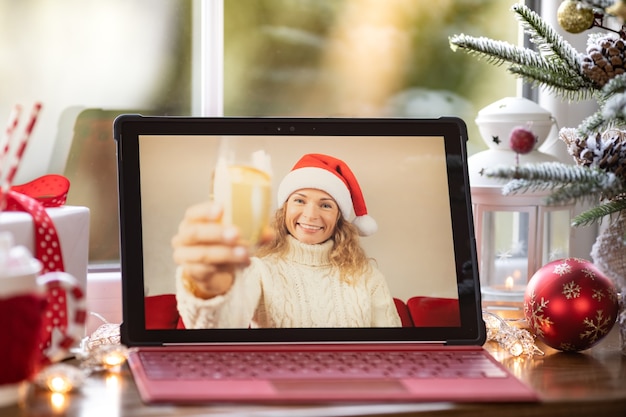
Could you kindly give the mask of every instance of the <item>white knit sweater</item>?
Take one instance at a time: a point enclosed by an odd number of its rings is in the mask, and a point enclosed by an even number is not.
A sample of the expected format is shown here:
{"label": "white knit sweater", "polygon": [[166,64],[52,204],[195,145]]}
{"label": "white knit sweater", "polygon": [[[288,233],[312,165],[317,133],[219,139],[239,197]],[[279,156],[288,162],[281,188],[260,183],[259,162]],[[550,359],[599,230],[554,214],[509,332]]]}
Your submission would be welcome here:
{"label": "white knit sweater", "polygon": [[378,269],[372,267],[370,274],[351,284],[342,282],[337,273],[332,271],[329,261],[329,253],[334,242],[330,241],[316,245],[303,244],[290,236],[290,249],[285,257],[251,258],[251,264],[236,276],[233,286],[226,294],[206,300],[195,297],[183,287],[180,269],[177,273],[177,301],[180,314],[186,327],[192,328],[303,327],[399,327],[401,323],[384,277]]}

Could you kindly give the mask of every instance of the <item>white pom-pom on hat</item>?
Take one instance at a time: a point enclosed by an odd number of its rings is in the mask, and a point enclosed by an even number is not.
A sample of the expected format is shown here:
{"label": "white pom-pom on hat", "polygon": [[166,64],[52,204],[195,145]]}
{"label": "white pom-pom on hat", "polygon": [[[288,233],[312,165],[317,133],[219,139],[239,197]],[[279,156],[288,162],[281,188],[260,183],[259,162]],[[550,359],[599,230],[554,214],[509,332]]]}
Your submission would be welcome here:
{"label": "white pom-pom on hat", "polygon": [[376,232],[378,228],[376,221],[368,213],[362,191],[356,178],[346,163],[334,157],[322,154],[306,154],[299,160],[281,182],[279,186],[277,195],[278,201],[278,206],[282,206],[292,193],[300,189],[309,188],[319,189],[331,195],[338,205],[343,217],[357,228],[361,236],[368,236]]}
{"label": "white pom-pom on hat", "polygon": [[368,215],[364,215],[362,216],[358,216],[351,222],[358,228],[360,236],[369,236],[375,233],[378,229],[377,223],[374,218]]}

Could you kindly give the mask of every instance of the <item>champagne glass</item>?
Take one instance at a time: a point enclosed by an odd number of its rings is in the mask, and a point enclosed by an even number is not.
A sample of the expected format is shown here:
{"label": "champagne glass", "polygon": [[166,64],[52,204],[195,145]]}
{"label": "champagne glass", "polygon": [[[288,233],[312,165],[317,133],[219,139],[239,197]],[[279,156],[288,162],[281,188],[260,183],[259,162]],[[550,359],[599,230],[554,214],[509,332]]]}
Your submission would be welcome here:
{"label": "champagne glass", "polygon": [[239,229],[241,238],[253,246],[257,244],[264,230],[269,224],[271,201],[271,159],[268,153],[263,149],[250,150],[250,146],[237,145],[237,140],[232,138],[223,138],[213,178],[213,199],[222,205],[224,210],[223,217],[224,224],[236,225]]}

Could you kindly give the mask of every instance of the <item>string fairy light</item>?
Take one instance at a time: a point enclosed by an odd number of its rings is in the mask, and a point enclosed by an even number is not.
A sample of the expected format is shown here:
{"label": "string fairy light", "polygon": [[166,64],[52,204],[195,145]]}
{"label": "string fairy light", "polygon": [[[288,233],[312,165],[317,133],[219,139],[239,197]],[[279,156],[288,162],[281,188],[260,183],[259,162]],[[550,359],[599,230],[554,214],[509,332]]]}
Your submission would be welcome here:
{"label": "string fairy light", "polygon": [[483,311],[483,319],[485,323],[487,331],[487,341],[495,341],[513,356],[527,355],[531,356],[537,354],[543,356],[544,352],[536,346],[533,335],[529,331],[511,325],[506,321],[494,313],[487,311]]}
{"label": "string fairy light", "polygon": [[96,313],[90,313],[104,321],[89,337],[84,338],[79,348],[73,352],[76,354],[77,359],[81,360],[81,367],[98,371],[105,370],[113,372],[117,372],[126,361],[128,350],[125,346],[121,344],[120,329],[119,324],[109,323],[101,316]]}
{"label": "string fairy light", "polygon": [[64,394],[82,386],[89,372],[72,365],[64,363],[57,363],[48,366],[38,373],[34,381],[39,387],[46,389],[54,393]]}
{"label": "string fairy light", "polygon": [[55,363],[46,367],[37,374],[34,380],[36,385],[55,394],[65,394],[82,387],[87,377],[93,373],[102,371],[112,374],[119,373],[127,358],[128,349],[120,343],[119,330],[119,325],[106,322],[89,336],[83,339],[79,348],[72,351],[79,362],[77,366],[66,363]]}

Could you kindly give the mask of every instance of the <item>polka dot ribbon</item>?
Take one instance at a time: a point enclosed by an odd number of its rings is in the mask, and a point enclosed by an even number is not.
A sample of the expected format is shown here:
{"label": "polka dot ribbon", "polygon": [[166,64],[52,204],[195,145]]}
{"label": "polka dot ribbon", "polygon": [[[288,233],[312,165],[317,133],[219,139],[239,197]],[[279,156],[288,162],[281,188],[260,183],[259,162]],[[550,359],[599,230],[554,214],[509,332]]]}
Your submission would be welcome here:
{"label": "polka dot ribbon", "polygon": [[[42,274],[59,271],[64,272],[64,266],[59,237],[53,222],[44,208],[64,206],[69,190],[69,180],[63,176],[51,174],[43,176],[25,184],[13,186],[5,195],[5,210],[26,212],[32,215],[34,228],[34,255],[42,264]],[[48,306],[53,306],[52,313],[46,315],[44,326],[45,332],[43,342],[48,346],[51,340],[52,330],[57,326],[61,332],[66,333],[68,323],[66,295],[64,288],[57,291],[48,293]]]}
{"label": "polka dot ribbon", "polygon": [[[37,283],[44,287],[49,300],[56,300],[47,305],[44,321],[43,343],[39,346],[43,354],[42,360],[44,364],[51,363],[64,359],[70,350],[82,337],[87,315],[85,295],[77,280],[69,274],[64,272],[51,272],[40,276]],[[68,314],[59,304],[61,300],[64,304],[68,296],[72,301],[72,313]],[[53,333],[54,328],[59,328],[63,317],[65,322],[64,329],[58,332]],[[44,343],[49,339],[48,344]],[[70,315],[71,320],[67,320]]]}

